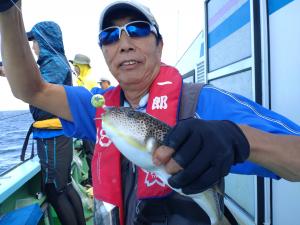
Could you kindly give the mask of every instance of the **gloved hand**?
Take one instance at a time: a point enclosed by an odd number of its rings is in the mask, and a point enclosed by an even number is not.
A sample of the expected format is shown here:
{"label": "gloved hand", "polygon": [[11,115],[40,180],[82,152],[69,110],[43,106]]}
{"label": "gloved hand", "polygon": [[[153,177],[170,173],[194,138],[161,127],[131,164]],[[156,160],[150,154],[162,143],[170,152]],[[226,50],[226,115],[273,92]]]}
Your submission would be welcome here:
{"label": "gloved hand", "polygon": [[19,0],[0,0],[0,12],[3,12],[11,8],[14,4],[15,3],[19,2],[17,1]]}
{"label": "gloved hand", "polygon": [[164,145],[168,146],[176,150],[172,157],[183,169],[174,175],[170,177],[168,181],[171,186],[175,188],[182,188],[183,193],[188,194],[198,193],[212,186],[229,173],[230,167],[235,164],[245,161],[249,157],[250,147],[248,141],[239,127],[232,122],[223,120],[209,121],[191,118],[180,122],[167,134],[164,140]]}

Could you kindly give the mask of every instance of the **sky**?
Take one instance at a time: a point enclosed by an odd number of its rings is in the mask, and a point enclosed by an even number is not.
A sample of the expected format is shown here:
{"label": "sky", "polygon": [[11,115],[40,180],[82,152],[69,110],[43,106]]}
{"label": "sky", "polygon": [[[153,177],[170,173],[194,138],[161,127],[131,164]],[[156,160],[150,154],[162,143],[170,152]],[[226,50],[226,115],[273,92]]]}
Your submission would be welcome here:
{"label": "sky", "polygon": [[[108,70],[97,42],[99,17],[102,10],[111,0],[75,0],[71,1],[67,0],[24,0],[22,3],[22,8],[25,27],[28,31],[37,23],[41,21],[50,20],[57,22],[60,26],[62,31],[66,55],[68,59],[73,59],[75,54],[80,53],[87,55],[91,58],[91,64],[93,71],[93,76],[98,80],[103,76],[111,79],[114,85],[117,84]],[[204,0],[139,0],[143,3],[148,6],[159,24],[160,33],[162,34],[164,42],[162,61],[170,65],[175,65],[175,64],[203,28],[204,15],[203,14],[203,8]],[[1,92],[0,111],[27,109],[28,105],[13,97],[7,82],[5,78],[0,77],[0,88]]]}

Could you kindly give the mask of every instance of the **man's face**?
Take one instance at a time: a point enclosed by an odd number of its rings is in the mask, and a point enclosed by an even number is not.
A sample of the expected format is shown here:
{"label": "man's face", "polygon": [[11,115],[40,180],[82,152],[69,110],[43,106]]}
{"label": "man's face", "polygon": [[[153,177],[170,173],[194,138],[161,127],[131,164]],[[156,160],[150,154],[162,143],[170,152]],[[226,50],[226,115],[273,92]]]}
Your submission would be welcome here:
{"label": "man's face", "polygon": [[32,49],[36,55],[37,56],[39,56],[40,50],[38,43],[36,40],[33,40],[32,45]]}
{"label": "man's face", "polygon": [[[129,37],[123,30],[121,36],[118,41],[111,44],[102,46],[103,55],[110,70],[113,75],[122,87],[126,85],[136,85],[149,86],[157,75],[159,71],[163,44],[161,40],[159,44],[157,44],[155,35],[152,33],[145,37],[137,37],[139,38]],[[133,21],[131,18],[127,17],[113,21],[113,24],[117,26],[122,26],[127,23]]]}
{"label": "man's face", "polygon": [[100,84],[101,88],[105,90],[106,89],[109,87],[109,83],[106,81],[101,81]]}
{"label": "man's face", "polygon": [[76,73],[77,76],[81,75],[80,74],[80,69],[78,65],[74,65],[74,69]]}

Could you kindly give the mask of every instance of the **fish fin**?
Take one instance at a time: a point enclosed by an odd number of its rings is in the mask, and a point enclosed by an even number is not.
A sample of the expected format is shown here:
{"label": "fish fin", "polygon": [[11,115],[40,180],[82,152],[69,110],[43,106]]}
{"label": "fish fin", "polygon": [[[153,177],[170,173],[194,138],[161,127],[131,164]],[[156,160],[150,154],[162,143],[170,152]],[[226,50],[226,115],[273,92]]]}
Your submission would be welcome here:
{"label": "fish fin", "polygon": [[150,137],[146,139],[146,148],[148,152],[153,153],[153,152],[157,147],[157,141],[154,139],[156,138]]}
{"label": "fish fin", "polygon": [[223,215],[221,220],[220,220],[213,224],[214,225],[231,225],[231,224],[225,216]]}

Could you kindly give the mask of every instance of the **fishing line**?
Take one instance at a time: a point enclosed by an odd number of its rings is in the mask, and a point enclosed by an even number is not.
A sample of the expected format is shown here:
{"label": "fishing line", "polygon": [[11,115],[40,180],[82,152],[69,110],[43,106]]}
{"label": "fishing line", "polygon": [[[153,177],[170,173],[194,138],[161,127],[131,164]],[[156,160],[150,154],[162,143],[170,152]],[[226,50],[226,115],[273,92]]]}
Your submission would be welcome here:
{"label": "fishing line", "polygon": [[[72,73],[72,74],[77,75],[77,74],[65,61],[60,55],[52,46],[47,40],[45,36],[40,32],[39,31],[38,29],[35,29],[36,31],[46,43],[55,54],[57,57],[58,55],[58,57],[65,66],[69,67]],[[22,15],[22,12],[20,8],[18,7],[16,3],[11,0],[10,0],[18,10]]]}
{"label": "fishing line", "polygon": [[0,117],[0,121],[2,121],[16,117],[28,114],[31,112],[27,112],[25,113],[24,113],[12,116],[1,118]]}
{"label": "fishing line", "polygon": [[[77,79],[79,79],[80,81],[79,74],[76,73],[76,71],[74,71],[70,65],[65,62],[65,61],[60,55],[52,46],[47,40],[45,36],[38,31],[38,29],[35,29],[37,32],[50,48],[54,53],[53,55],[56,54],[62,63],[69,68],[70,68],[71,73],[75,75]],[[22,14],[22,12],[20,8],[18,7],[16,3],[11,0],[10,0],[20,13]],[[86,90],[88,90],[92,96],[94,95],[87,87]]]}

